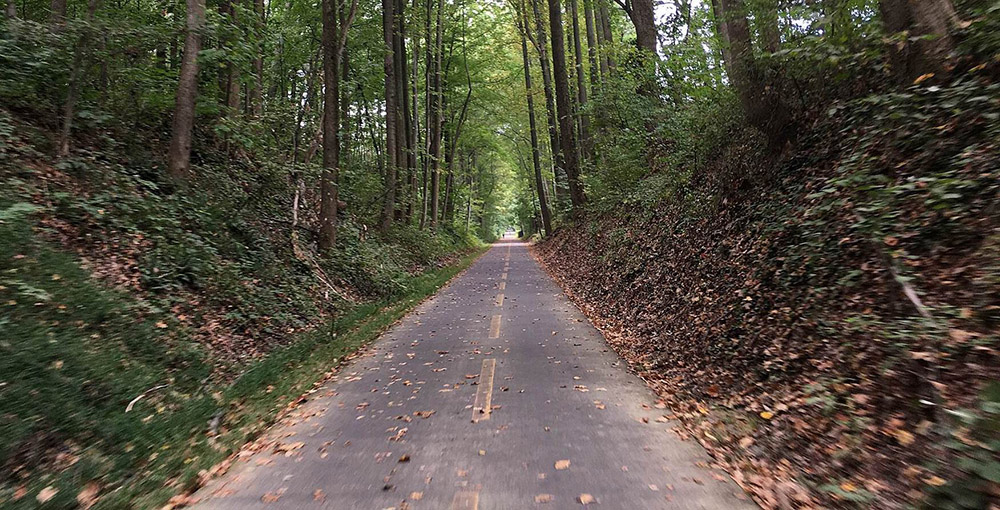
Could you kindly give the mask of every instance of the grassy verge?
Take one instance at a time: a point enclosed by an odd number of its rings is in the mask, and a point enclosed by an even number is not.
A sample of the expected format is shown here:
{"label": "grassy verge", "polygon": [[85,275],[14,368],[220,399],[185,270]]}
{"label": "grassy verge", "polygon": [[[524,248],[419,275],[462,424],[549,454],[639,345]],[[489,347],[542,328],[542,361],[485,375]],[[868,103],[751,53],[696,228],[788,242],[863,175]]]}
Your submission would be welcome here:
{"label": "grassy verge", "polygon": [[[39,240],[34,232],[37,227],[13,207],[0,207],[0,360],[0,459],[5,459],[0,475],[0,508],[78,508],[78,498],[96,492],[95,508],[158,508],[175,493],[196,486],[200,472],[216,464],[267,427],[282,407],[305,391],[348,354],[367,343],[475,260],[484,249],[477,249],[454,264],[413,277],[402,294],[387,302],[359,304],[330,324],[305,334],[289,347],[272,352],[225,388],[210,386],[211,360],[170,313],[98,285],[77,263],[76,258]],[[157,386],[126,412],[126,407],[137,396]],[[212,421],[218,422],[218,434],[211,438],[207,432]],[[34,468],[55,465],[56,470]]]}

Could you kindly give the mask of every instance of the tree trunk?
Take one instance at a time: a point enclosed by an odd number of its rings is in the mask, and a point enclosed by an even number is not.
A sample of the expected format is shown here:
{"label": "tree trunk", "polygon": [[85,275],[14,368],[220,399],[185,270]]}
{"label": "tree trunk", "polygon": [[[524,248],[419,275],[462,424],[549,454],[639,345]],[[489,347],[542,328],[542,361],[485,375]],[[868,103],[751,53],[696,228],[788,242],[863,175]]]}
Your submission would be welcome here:
{"label": "tree trunk", "polygon": [[933,74],[941,78],[946,77],[950,72],[947,63],[956,43],[950,31],[958,24],[958,17],[951,0],[880,0],[879,7],[884,30],[890,37],[904,32],[906,38],[901,42],[892,41],[889,46],[890,64],[899,81],[909,84],[917,77],[927,74]]}
{"label": "tree trunk", "polygon": [[55,30],[60,30],[65,23],[67,11],[67,0],[51,0],[50,5],[50,11],[49,22],[51,27]]}
{"label": "tree trunk", "polygon": [[168,157],[168,176],[176,180],[185,179],[190,171],[190,155],[197,94],[198,70],[197,59],[201,44],[201,32],[205,18],[205,0],[186,0],[186,33],[172,125],[172,134]]}
{"label": "tree trunk", "polygon": [[613,36],[610,23],[610,14],[607,7],[607,0],[597,0],[599,3],[599,8],[598,10],[601,20],[599,33],[603,34],[604,41],[605,57],[604,62],[602,62],[602,72],[606,75],[612,70],[616,68],[616,61],[611,55],[609,45],[613,44]]}
{"label": "tree trunk", "polygon": [[7,19],[12,20],[17,18],[17,9],[16,0],[8,0],[6,8],[6,15]]}
{"label": "tree trunk", "polygon": [[[553,176],[559,187],[565,186],[565,164],[560,148],[560,140],[555,101],[555,95],[553,90],[551,69],[548,54],[548,46],[547,33],[542,21],[541,11],[538,4],[540,0],[531,0],[537,37],[533,42],[538,53],[543,81],[543,86],[546,102],[546,109],[550,148],[554,169]],[[525,32],[530,37],[530,30]]]}
{"label": "tree trunk", "polygon": [[443,0],[438,0],[435,45],[433,84],[434,103],[433,134],[430,145],[430,197],[430,227],[436,228],[439,215],[439,209],[441,146],[443,126],[443,85],[441,76],[443,52],[443,33],[442,14],[444,6]]}
{"label": "tree trunk", "polygon": [[569,0],[569,11],[572,18],[572,28],[573,32],[572,36],[574,48],[577,101],[580,130],[580,151],[585,157],[589,157],[589,152],[587,149],[590,144],[590,123],[589,116],[583,111],[588,100],[585,73],[583,65],[583,56],[580,31],[577,0]]}
{"label": "tree trunk", "polygon": [[[415,217],[418,197],[418,155],[420,144],[420,130],[418,100],[418,56],[420,52],[419,43],[419,37],[414,36],[414,47],[411,53],[412,57],[409,80],[410,80],[411,113],[409,145],[410,144],[412,158],[408,163],[411,169],[409,187],[410,198],[408,215],[411,219]],[[417,5],[417,1],[413,0],[413,7],[415,12]]]}
{"label": "tree trunk", "polygon": [[79,89],[79,84],[85,62],[90,33],[90,26],[98,9],[100,0],[88,0],[88,7],[86,19],[87,24],[76,45],[74,52],[74,56],[71,66],[69,81],[63,111],[63,116],[59,143],[57,151],[57,157],[62,158],[68,156],[70,151],[70,142],[72,131],[72,125],[75,114],[75,107]]}
{"label": "tree trunk", "polygon": [[572,206],[576,212],[580,212],[585,200],[583,189],[579,181],[579,163],[577,157],[577,148],[566,61],[566,56],[564,44],[565,38],[562,22],[560,0],[548,0],[550,29],[552,38],[553,79],[554,77],[560,137],[560,145],[566,172]]}
{"label": "tree trunk", "polygon": [[250,108],[251,117],[258,118],[262,115],[264,60],[263,52],[264,48],[263,41],[265,34],[265,9],[263,0],[254,0],[255,20],[255,35],[256,53],[253,63],[254,75],[249,96]]}
{"label": "tree trunk", "polygon": [[[240,107],[240,85],[241,81],[238,63],[234,61],[231,57],[227,55],[226,68],[222,81],[224,100],[229,113],[234,113],[239,111]],[[234,29],[238,24],[238,15],[235,4],[233,6],[233,0],[224,0],[220,3],[219,10],[223,17],[227,17],[232,26],[230,30]],[[234,49],[228,46],[233,42],[230,37],[226,37],[226,40],[220,41],[230,52]]]}
{"label": "tree trunk", "polygon": [[584,0],[584,12],[590,74],[590,80],[592,89],[596,89],[600,78],[599,72],[597,39],[595,29],[595,22],[593,6],[593,0]]}
{"label": "tree trunk", "polygon": [[396,130],[398,101],[396,95],[397,86],[395,77],[394,46],[395,16],[395,0],[382,0],[382,6],[384,54],[383,63],[384,70],[385,106],[386,163],[384,181],[385,186],[384,197],[384,204],[381,221],[381,229],[384,233],[390,229],[394,218],[397,165],[397,134]]}
{"label": "tree trunk", "polygon": [[780,49],[780,31],[777,0],[765,0],[760,6],[757,16],[760,29],[763,47],[769,53],[777,53]]}
{"label": "tree trunk", "polygon": [[[534,176],[539,199],[544,232],[547,235],[552,233],[551,213],[548,207],[547,200],[542,172],[533,97],[532,83],[526,37],[528,26],[527,12],[522,13],[523,25],[521,32],[522,57],[524,70],[528,112]],[[524,7],[522,3],[522,12]]]}
{"label": "tree trunk", "polygon": [[657,50],[658,31],[656,25],[653,4],[653,0],[632,0],[628,14],[636,32],[636,44],[639,49],[647,51],[655,55]]}
{"label": "tree trunk", "polygon": [[719,33],[723,41],[723,55],[727,61],[726,68],[750,124],[761,130],[767,137],[772,147],[777,147],[792,138],[792,123],[787,107],[775,89],[767,84],[763,73],[754,57],[749,26],[742,0],[713,0],[713,6],[719,26]]}

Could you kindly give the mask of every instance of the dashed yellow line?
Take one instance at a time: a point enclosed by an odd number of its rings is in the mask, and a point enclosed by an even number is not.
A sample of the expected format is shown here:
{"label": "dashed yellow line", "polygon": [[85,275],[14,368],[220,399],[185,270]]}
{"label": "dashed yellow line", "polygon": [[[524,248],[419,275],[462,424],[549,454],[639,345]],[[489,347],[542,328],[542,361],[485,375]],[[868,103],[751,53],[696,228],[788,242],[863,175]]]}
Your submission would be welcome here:
{"label": "dashed yellow line", "polygon": [[482,421],[489,420],[492,408],[492,392],[495,372],[496,360],[491,358],[483,360],[481,371],[478,382],[478,387],[473,408],[473,413],[472,422],[475,423]]}
{"label": "dashed yellow line", "polygon": [[499,337],[501,321],[501,315],[493,315],[490,327],[489,338],[494,339]]}
{"label": "dashed yellow line", "polygon": [[506,282],[505,281],[501,281],[499,284],[499,290],[505,290],[505,286]]}
{"label": "dashed yellow line", "polygon": [[465,491],[456,493],[451,503],[450,510],[478,510],[479,495],[478,492]]}
{"label": "dashed yellow line", "polygon": [[496,300],[496,304],[498,307],[502,307],[504,299],[504,293],[500,292],[497,296]]}
{"label": "dashed yellow line", "polygon": [[508,273],[507,272],[503,272],[502,275],[502,280],[506,280],[507,278]]}

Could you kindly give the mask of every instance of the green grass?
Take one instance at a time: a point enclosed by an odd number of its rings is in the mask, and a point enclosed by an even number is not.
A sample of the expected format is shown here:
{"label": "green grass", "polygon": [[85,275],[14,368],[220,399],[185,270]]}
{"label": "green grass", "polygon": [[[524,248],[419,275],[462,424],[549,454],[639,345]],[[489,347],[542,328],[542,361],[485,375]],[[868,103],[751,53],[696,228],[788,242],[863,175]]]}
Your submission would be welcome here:
{"label": "green grass", "polygon": [[[168,313],[97,284],[72,256],[39,239],[26,213],[18,213],[8,204],[0,204],[0,459],[7,460],[0,473],[0,508],[40,508],[36,496],[44,486],[59,490],[42,508],[77,508],[76,496],[87,482],[97,481],[102,487],[97,508],[158,508],[173,494],[197,485],[198,472],[218,463],[269,426],[280,409],[309,388],[344,357],[370,341],[475,260],[484,250],[479,248],[452,265],[412,277],[402,294],[387,302],[358,304],[335,321],[301,336],[297,341],[250,366],[230,386],[214,388],[208,379],[212,366],[207,354]],[[206,433],[210,419],[223,411],[223,432],[211,440]],[[140,393],[160,384],[170,384],[137,402],[132,412],[124,412],[129,402]],[[15,501],[17,488],[23,486],[27,492]]]}

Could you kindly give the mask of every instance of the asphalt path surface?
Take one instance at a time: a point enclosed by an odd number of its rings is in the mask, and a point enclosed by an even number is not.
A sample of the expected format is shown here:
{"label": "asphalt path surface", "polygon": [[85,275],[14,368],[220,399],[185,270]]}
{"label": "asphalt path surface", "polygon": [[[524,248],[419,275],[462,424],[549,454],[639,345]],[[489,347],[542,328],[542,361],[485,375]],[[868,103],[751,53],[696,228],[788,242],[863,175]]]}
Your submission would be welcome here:
{"label": "asphalt path surface", "polygon": [[211,482],[195,495],[197,509],[386,509],[483,510],[542,508],[675,509],[748,509],[757,508],[724,473],[709,468],[709,458],[700,446],[676,433],[668,411],[605,342],[532,257],[526,244],[508,238],[497,243],[467,270],[348,363],[261,439],[243,451],[228,473]]}

